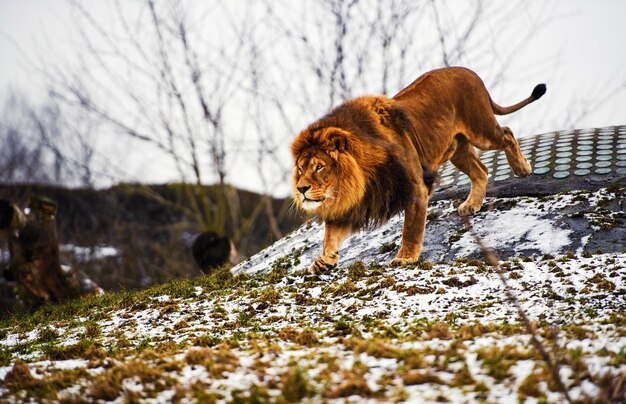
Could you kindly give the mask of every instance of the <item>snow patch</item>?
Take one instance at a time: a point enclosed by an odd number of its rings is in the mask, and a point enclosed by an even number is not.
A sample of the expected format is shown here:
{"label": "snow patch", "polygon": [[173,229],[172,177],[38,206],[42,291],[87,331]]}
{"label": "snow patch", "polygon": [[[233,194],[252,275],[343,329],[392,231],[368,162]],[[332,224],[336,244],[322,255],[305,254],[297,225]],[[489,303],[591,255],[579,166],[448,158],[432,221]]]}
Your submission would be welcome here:
{"label": "snow patch", "polygon": [[89,247],[77,246],[70,244],[64,244],[59,247],[61,252],[72,254],[78,261],[100,260],[110,258],[121,257],[121,252],[117,248],[110,246],[101,246]]}
{"label": "snow patch", "polygon": [[[557,228],[552,220],[544,218],[531,211],[523,211],[519,209],[513,209],[508,211],[498,212],[491,212],[488,216],[473,220],[472,226],[476,232],[488,246],[496,246],[522,250],[527,249],[539,249],[543,254],[560,252],[571,244],[569,236],[572,230]],[[455,245],[459,250],[460,257],[479,252],[480,248],[476,243],[473,234],[467,231]]]}

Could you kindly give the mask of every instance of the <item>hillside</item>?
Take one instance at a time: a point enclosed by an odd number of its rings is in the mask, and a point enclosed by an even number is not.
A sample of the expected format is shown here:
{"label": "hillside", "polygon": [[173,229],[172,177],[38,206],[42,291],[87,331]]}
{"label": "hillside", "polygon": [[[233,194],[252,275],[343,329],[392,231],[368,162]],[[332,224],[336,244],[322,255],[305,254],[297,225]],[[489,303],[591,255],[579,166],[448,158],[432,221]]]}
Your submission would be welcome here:
{"label": "hillside", "polygon": [[[57,228],[63,264],[79,268],[106,291],[139,288],[173,279],[198,275],[199,270],[191,255],[191,244],[199,233],[208,229],[206,224],[211,222],[211,202],[217,199],[216,186],[198,186],[186,184],[149,185],[135,184],[123,184],[104,189],[70,189],[59,187],[29,184],[19,185],[0,185],[0,198],[7,199],[24,208],[30,196],[45,197],[57,203]],[[266,213],[263,195],[227,187],[231,205],[231,215],[225,215],[224,232],[229,237],[237,236],[236,245],[242,257],[248,257],[276,241]],[[270,203],[281,233],[289,232],[303,222],[298,215],[287,213],[288,200],[272,198]],[[8,260],[4,239],[0,237],[0,293],[2,293],[2,270]],[[3,308],[0,297],[0,316]]]}
{"label": "hillside", "polygon": [[[342,399],[349,402],[414,400],[419,401],[469,401],[508,402],[529,398],[557,403],[564,400],[510,303],[494,268],[484,264],[469,232],[462,231],[450,202],[439,201],[430,208],[424,261],[411,268],[387,268],[398,238],[399,218],[373,233],[354,235],[345,245],[339,268],[327,276],[311,277],[303,271],[319,249],[320,226],[308,224],[237,267],[190,280],[172,282],[138,292],[121,292],[44,308],[32,314],[18,315],[0,324],[0,399],[17,402],[50,399],[69,402],[103,400],[130,401],[149,399],[157,401],[248,402]],[[574,191],[545,197],[490,198],[488,206],[472,220],[479,234],[494,234],[484,240],[506,259],[500,263],[510,284],[536,328],[540,339],[561,365],[560,374],[573,400],[622,401],[626,398],[626,268],[623,203],[625,189],[617,186],[597,191]]]}

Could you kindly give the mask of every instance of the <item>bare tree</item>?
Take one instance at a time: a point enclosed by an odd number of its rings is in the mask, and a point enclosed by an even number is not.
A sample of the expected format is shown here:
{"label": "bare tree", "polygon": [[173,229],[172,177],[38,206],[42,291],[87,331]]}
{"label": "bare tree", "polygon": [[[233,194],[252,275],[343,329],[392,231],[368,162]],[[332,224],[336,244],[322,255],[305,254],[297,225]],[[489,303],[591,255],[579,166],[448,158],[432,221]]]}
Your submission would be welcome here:
{"label": "bare tree", "polygon": [[191,28],[198,23],[193,11],[176,2],[160,2],[145,0],[130,7],[118,1],[114,2],[112,11],[118,22],[117,31],[108,30],[107,21],[101,20],[80,2],[71,2],[77,17],[77,27],[83,42],[80,52],[81,71],[79,75],[75,69],[58,69],[48,74],[55,96],[61,101],[88,115],[116,134],[153,147],[161,153],[154,157],[171,161],[181,182],[199,185],[208,182],[218,182],[218,193],[213,197],[199,193],[199,187],[188,187],[187,192],[195,195],[196,205],[191,211],[198,222],[204,223],[207,228],[224,234],[227,216],[237,217],[236,208],[231,191],[226,184],[227,162],[223,112],[238,81],[236,68],[229,68],[230,59],[237,59],[239,50],[226,47],[209,49],[211,55],[201,54],[196,45],[202,41]]}
{"label": "bare tree", "polygon": [[[0,149],[0,180],[5,183],[11,183],[33,181],[47,182],[49,179],[45,164],[43,164],[43,151],[40,142],[30,142],[28,138],[24,137],[21,130],[22,124],[15,121],[14,111],[9,111],[9,107],[13,110],[15,100],[11,97],[6,104],[3,113],[4,117],[0,129],[0,142],[3,146]],[[8,121],[10,115],[13,120]]]}
{"label": "bare tree", "polygon": [[[189,214],[206,228],[224,235],[227,217],[238,239],[255,217],[242,218],[236,193],[228,184],[243,181],[239,177],[246,175],[268,196],[258,212],[269,216],[275,238],[281,235],[268,199],[270,194],[288,189],[291,167],[287,144],[298,130],[347,98],[378,91],[391,96],[426,69],[445,65],[462,64],[485,69],[489,87],[498,91],[515,54],[550,20],[551,13],[530,14],[521,0],[503,5],[476,0],[468,3],[435,2],[430,0],[324,0],[215,3],[149,0],[109,3],[114,20],[103,20],[98,13],[75,0],[69,0],[74,10],[80,47],[75,62],[47,70],[54,94],[64,107],[70,106],[96,123],[99,132],[109,134],[111,144],[122,138],[130,142],[131,147],[139,147],[184,184],[217,184],[218,193],[211,195],[198,191],[199,187],[189,186],[185,191],[196,196]],[[521,32],[508,29],[512,14],[525,12],[530,23]],[[511,41],[506,51],[496,52],[502,39]]]}
{"label": "bare tree", "polygon": [[71,119],[71,125],[68,118],[53,99],[47,98],[41,106],[32,105],[22,96],[14,93],[6,100],[0,121],[0,142],[3,146],[0,150],[0,181],[4,183],[36,183],[92,186],[95,180],[91,162],[96,154],[88,140],[92,128],[79,119]]}

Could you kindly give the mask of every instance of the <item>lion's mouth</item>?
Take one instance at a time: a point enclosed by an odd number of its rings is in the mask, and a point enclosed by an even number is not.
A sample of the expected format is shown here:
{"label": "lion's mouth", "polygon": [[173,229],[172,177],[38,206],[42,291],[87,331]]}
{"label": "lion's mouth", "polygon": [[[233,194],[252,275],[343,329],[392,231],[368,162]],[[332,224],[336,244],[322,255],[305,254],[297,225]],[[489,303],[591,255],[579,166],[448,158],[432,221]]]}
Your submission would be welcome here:
{"label": "lion's mouth", "polygon": [[306,210],[311,212],[314,211],[320,207],[325,199],[326,198],[319,199],[317,200],[304,197],[303,197],[301,206]]}

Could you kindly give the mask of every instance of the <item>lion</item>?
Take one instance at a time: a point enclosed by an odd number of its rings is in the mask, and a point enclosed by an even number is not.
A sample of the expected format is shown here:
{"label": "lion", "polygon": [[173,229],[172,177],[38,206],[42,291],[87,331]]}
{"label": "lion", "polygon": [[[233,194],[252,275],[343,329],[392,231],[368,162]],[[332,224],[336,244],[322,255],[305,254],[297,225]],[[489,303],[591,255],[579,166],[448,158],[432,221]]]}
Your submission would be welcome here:
{"label": "lion", "polygon": [[481,78],[471,70],[460,66],[433,70],[424,74],[391,98],[383,96],[362,96],[343,103],[299,133],[290,146],[294,161],[293,194],[296,206],[324,221],[325,227],[322,253],[308,269],[315,274],[334,268],[338,263],[340,245],[352,233],[373,228],[382,224],[398,213],[405,212],[400,250],[389,265],[404,266],[417,262],[421,252],[429,198],[433,191],[440,166],[449,160],[472,180],[468,198],[458,208],[459,215],[470,215],[480,211],[485,197],[488,171],[477,155],[475,148],[486,150],[503,149],[513,173],[521,177],[528,176],[532,170],[511,130],[498,124],[494,115],[509,114],[539,99],[546,91],[545,83],[537,85],[527,99],[505,108],[493,102]]}

